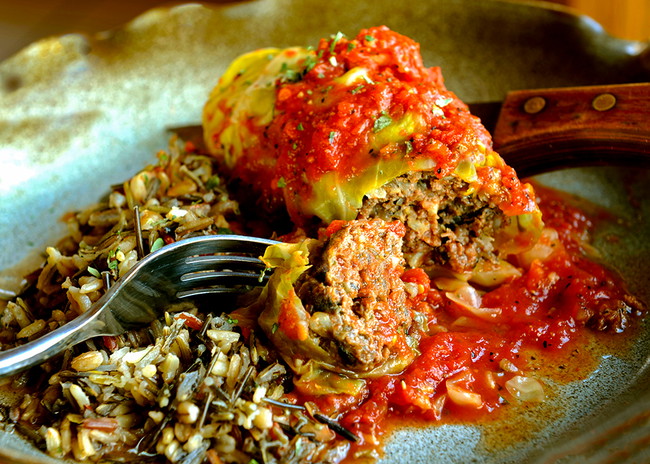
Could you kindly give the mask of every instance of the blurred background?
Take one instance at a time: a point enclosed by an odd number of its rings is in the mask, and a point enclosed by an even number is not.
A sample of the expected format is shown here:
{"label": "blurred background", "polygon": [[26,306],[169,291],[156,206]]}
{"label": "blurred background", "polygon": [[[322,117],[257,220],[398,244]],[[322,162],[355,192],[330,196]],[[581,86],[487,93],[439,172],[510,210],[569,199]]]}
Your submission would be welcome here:
{"label": "blurred background", "polygon": [[650,0],[558,0],[552,2],[570,7],[597,20],[609,33],[620,38],[645,41],[650,40]]}
{"label": "blurred background", "polygon": [[[156,0],[0,0],[0,60],[8,57],[30,43],[43,37],[71,32],[99,32],[116,27],[148,9],[169,2]],[[572,8],[597,20],[611,34],[620,38],[646,41],[650,39],[650,0],[553,0],[549,3],[560,4]],[[204,3],[213,3],[226,2],[230,0],[212,0]]]}

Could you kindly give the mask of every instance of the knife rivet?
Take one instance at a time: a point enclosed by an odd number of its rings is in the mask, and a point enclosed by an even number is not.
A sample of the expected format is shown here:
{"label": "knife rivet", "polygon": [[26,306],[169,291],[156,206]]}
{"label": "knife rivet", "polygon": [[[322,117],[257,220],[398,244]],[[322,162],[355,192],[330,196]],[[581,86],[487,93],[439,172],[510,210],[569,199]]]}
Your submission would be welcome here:
{"label": "knife rivet", "polygon": [[544,108],[546,104],[546,100],[540,96],[536,96],[528,99],[524,104],[523,108],[526,113],[531,114],[535,114],[541,112]]}
{"label": "knife rivet", "polygon": [[609,110],[615,106],[616,102],[616,97],[609,93],[604,93],[595,97],[592,101],[592,106],[595,110],[600,111],[605,111]]}

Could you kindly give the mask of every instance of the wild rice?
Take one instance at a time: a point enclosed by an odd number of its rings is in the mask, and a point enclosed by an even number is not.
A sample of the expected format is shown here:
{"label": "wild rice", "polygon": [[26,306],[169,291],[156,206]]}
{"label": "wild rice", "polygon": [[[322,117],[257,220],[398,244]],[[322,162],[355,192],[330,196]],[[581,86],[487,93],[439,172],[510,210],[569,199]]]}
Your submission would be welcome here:
{"label": "wild rice", "polygon": [[[340,445],[333,432],[301,408],[283,407],[287,369],[272,350],[253,334],[244,335],[229,316],[212,307],[184,303],[146,328],[115,337],[106,337],[83,343],[63,355],[12,379],[12,387],[26,383],[24,399],[6,413],[13,423],[33,429],[35,444],[51,456],[71,458],[80,462],[134,461],[168,462],[184,464],[326,462]],[[0,312],[0,343],[4,349],[68,322],[96,302],[112,282],[128,271],[139,259],[134,206],[139,213],[145,252],[156,246],[191,236],[245,230],[237,202],[230,198],[212,160],[173,139],[167,152],[158,153],[158,165],[149,166],[124,184],[115,187],[104,202],[66,218],[70,235],[56,246],[47,248],[45,266],[31,277],[32,286]]]}
{"label": "wild rice", "polygon": [[74,358],[71,362],[71,367],[77,371],[82,372],[94,370],[104,363],[105,359],[104,355],[98,351],[88,351],[90,352],[83,353]]}

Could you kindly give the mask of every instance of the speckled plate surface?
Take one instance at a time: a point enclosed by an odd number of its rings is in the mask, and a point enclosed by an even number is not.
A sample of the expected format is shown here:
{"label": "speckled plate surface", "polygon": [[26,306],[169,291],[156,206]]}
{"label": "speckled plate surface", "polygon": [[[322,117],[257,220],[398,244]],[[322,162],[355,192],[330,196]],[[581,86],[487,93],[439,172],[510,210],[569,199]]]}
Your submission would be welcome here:
{"label": "speckled plate surface", "polygon": [[[259,0],[213,7],[190,4],[154,10],[117,30],[91,37],[69,35],[37,42],[0,65],[0,269],[3,289],[11,286],[21,271],[37,264],[38,253],[65,233],[58,219],[64,212],[85,207],[98,200],[113,183],[120,182],[154,159],[154,152],[167,146],[166,128],[197,124],[206,96],[229,61],[240,53],[259,47],[315,44],[319,38],[340,31],[353,36],[360,28],[384,24],[421,42],[426,65],[441,65],[448,86],[466,101],[479,102],[501,99],[509,89],[647,81],[650,75],[641,55],[643,44],[612,39],[594,22],[559,9],[487,0],[434,0],[415,2],[332,0]],[[650,337],[644,328],[628,353],[604,357],[597,370],[585,380],[557,387],[562,394],[540,409],[523,410],[519,420],[534,424],[525,440],[508,440],[517,425],[478,427],[450,425],[400,432],[389,441],[383,463],[650,462],[650,396],[645,393],[650,382]],[[612,212],[616,220],[599,227],[596,238],[606,260],[623,273],[635,294],[650,302],[650,172],[596,168],[564,171],[542,176],[537,180],[584,197]],[[9,433],[0,432],[0,461],[10,463],[55,463]],[[494,446],[499,437],[509,445]]]}

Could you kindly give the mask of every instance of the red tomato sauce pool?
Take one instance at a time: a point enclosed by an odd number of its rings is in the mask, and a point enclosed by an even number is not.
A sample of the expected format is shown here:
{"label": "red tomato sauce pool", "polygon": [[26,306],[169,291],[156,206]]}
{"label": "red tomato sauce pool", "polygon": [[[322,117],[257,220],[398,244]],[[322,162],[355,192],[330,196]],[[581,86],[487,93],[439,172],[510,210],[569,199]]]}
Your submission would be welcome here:
{"label": "red tomato sauce pool", "polygon": [[593,221],[577,208],[569,206],[553,191],[537,188],[547,227],[554,229],[542,258],[533,258],[522,275],[482,295],[481,307],[489,317],[469,313],[430,283],[425,273],[410,269],[402,279],[431,287],[422,301],[411,301],[420,310],[428,306],[429,332],[422,336],[419,346],[420,356],[402,373],[370,380],[361,396],[353,397],[344,395],[311,398],[325,414],[339,414],[340,423],[360,439],[353,445],[347,459],[352,462],[369,450],[376,449],[382,438],[395,424],[414,423],[426,425],[444,420],[476,421],[487,417],[506,404],[523,401],[533,403],[543,402],[547,395],[543,378],[537,378],[529,369],[529,360],[541,358],[550,363],[557,363],[578,346],[587,332],[607,331],[612,332],[622,331],[641,310],[641,303],[630,300],[619,277],[613,272],[585,257],[582,249]]}

